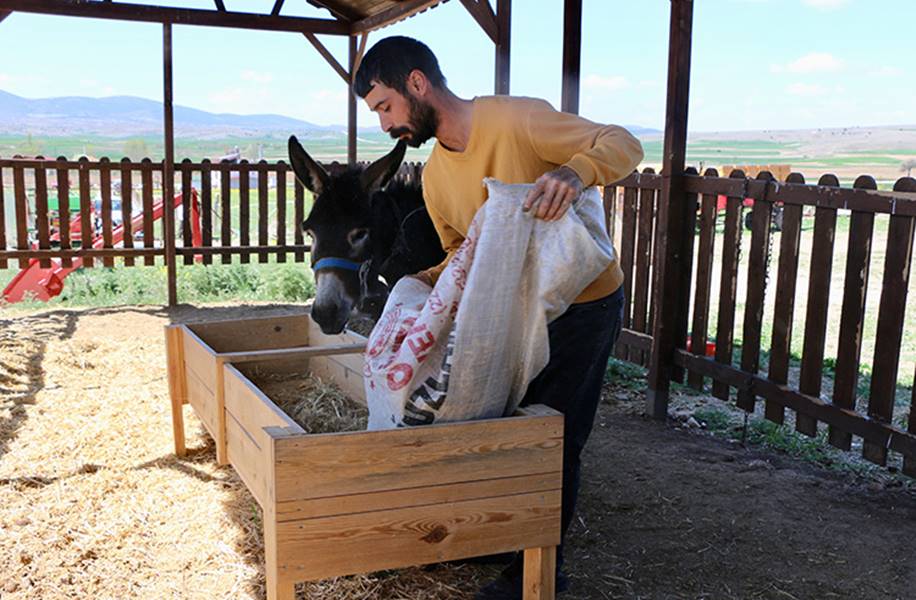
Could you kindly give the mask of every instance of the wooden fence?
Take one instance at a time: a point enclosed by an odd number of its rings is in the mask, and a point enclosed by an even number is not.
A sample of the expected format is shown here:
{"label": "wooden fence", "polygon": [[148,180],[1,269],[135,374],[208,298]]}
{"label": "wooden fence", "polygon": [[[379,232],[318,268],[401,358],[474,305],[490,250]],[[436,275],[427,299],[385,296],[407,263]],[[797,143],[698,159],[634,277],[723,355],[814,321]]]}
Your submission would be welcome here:
{"label": "wooden fence", "polygon": [[[272,255],[281,263],[291,255],[293,261],[302,262],[309,250],[300,227],[306,215],[307,193],[285,162],[195,163],[187,159],[175,165],[175,181],[178,227],[173,241],[167,240],[164,223],[169,211],[162,199],[163,164],[145,159],[139,162],[82,159],[78,161],[12,158],[0,160],[0,268],[7,268],[10,261],[18,261],[19,268],[27,268],[30,259],[39,259],[42,267],[49,267],[51,259],[60,259],[63,266],[68,268],[77,256],[85,267],[93,267],[97,259],[105,266],[112,266],[116,257],[123,258],[124,266],[153,265],[157,256],[166,257],[166,247],[173,243],[180,261],[190,265],[198,255],[204,264],[211,264],[218,254],[222,263],[229,263],[235,255],[244,264],[254,256],[263,264]],[[416,163],[403,164],[396,178],[411,180],[419,176],[420,166]],[[201,244],[192,245],[195,213],[191,203],[199,201]],[[83,244],[83,230],[101,241],[94,246]],[[71,196],[78,197],[78,207],[71,207]],[[327,167],[332,171],[343,167],[335,163]]]}
{"label": "wooden fence", "polygon": [[[680,273],[678,335],[674,378],[700,390],[708,378],[714,395],[725,400],[733,394],[738,406],[751,413],[762,399],[766,419],[783,424],[787,407],[795,412],[795,429],[809,436],[817,435],[819,422],[826,424],[830,444],[849,451],[853,436],[861,437],[863,457],[884,466],[890,449],[904,455],[904,472],[916,477],[916,386],[903,403],[897,377],[901,368],[916,370],[911,358],[904,363],[901,358],[905,320],[916,308],[906,308],[916,217],[916,179],[898,179],[893,191],[879,192],[873,177],[859,176],[851,189],[841,188],[835,175],[823,175],[815,185],[806,185],[803,176],[793,172],[784,183],[773,180],[768,172],[749,180],[740,170],[723,179],[712,169],[699,176],[692,168],[685,180],[693,217],[685,224],[687,245],[680,250],[694,268]],[[605,201],[617,242],[628,300],[622,338],[615,351],[618,357],[646,365],[652,343],[654,296],[653,265],[657,243],[655,214],[663,178],[648,168],[605,190]],[[884,261],[876,323],[867,322],[866,301],[871,264]],[[844,273],[833,273],[838,211],[849,215]],[[809,268],[799,269],[804,212],[813,212]],[[804,313],[803,349],[800,358],[792,355],[793,318]],[[874,348],[867,394],[861,390],[863,342]],[[749,247],[743,247],[742,224],[746,198],[753,201]],[[877,218],[886,221],[886,247],[873,248]],[[777,236],[770,229],[774,205],[782,209],[782,232]],[[841,302],[830,304],[830,286],[842,276]],[[832,390],[823,391],[825,364],[833,370]],[[836,354],[825,357],[828,336],[836,340]],[[829,313],[839,310],[839,327],[829,326]],[[771,261],[778,261],[774,280],[769,276]],[[796,300],[805,291],[806,303],[796,306]],[[717,209],[721,196],[726,200],[724,212]],[[736,342],[740,343],[740,361],[735,361]],[[737,310],[742,301],[740,332]],[[808,289],[796,290],[799,280]],[[763,320],[772,305],[770,321]],[[773,304],[765,304],[769,291]]]}
{"label": "wooden fence", "polygon": [[[815,185],[806,185],[802,175],[792,173],[783,184],[764,172],[752,180],[737,170],[724,179],[711,169],[700,176],[690,169],[686,181],[693,217],[684,222],[686,247],[679,249],[694,267],[680,272],[674,378],[700,390],[708,380],[716,397],[727,399],[733,394],[739,407],[752,412],[761,399],[767,419],[782,424],[786,407],[794,411],[797,430],[815,436],[820,422],[826,424],[831,444],[849,450],[854,436],[862,439],[864,457],[885,465],[889,449],[904,455],[904,472],[916,476],[916,392],[911,391],[908,406],[897,398],[916,212],[916,180],[901,178],[891,192],[879,192],[872,177],[860,177],[851,189],[840,188],[836,177],[824,174]],[[132,162],[0,159],[0,269],[11,260],[24,267],[30,259],[69,261],[76,257],[110,266],[117,256],[127,265],[152,264],[157,256],[166,257],[164,227],[154,228],[154,210],[161,195],[162,163]],[[307,214],[306,194],[285,163],[193,163],[186,160],[175,165],[180,225],[176,230],[176,259],[189,265],[197,255],[207,265],[219,254],[221,262],[269,259],[303,261],[309,249],[298,226]],[[623,334],[615,352],[621,358],[646,365],[651,348],[656,300],[653,264],[659,241],[656,215],[663,178],[648,168],[604,190],[606,209],[623,270],[627,301]],[[830,329],[829,284],[841,274],[833,272],[838,211],[849,212],[848,240],[838,329]],[[867,321],[866,298],[873,255],[884,264],[876,324]],[[799,265],[804,211],[814,212],[810,263],[804,272]],[[874,348],[867,395],[860,390],[863,342]],[[804,313],[803,349],[799,360],[792,354],[793,319]],[[199,247],[193,245],[192,188],[200,202],[201,236]],[[101,232],[102,247],[87,249],[74,244],[81,231]],[[746,199],[754,201],[749,247],[744,249],[742,230]],[[872,248],[876,219],[887,221],[886,248]],[[782,207],[782,231],[778,236],[771,232],[772,207]],[[410,180],[420,177],[420,164],[403,165],[398,177]],[[124,225],[122,247],[112,241],[114,213]],[[823,389],[825,357],[835,374],[828,394]],[[49,197],[58,202],[57,233],[49,216]],[[69,211],[70,189],[78,191],[79,211]],[[837,336],[835,356],[826,356],[828,336]],[[5,203],[14,202],[14,221],[4,219]],[[4,185],[13,189],[10,199],[4,196]],[[798,280],[807,281],[807,290],[797,288]],[[795,302],[806,290],[805,304]],[[740,343],[740,362],[733,358]],[[122,205],[113,213],[115,199]]]}

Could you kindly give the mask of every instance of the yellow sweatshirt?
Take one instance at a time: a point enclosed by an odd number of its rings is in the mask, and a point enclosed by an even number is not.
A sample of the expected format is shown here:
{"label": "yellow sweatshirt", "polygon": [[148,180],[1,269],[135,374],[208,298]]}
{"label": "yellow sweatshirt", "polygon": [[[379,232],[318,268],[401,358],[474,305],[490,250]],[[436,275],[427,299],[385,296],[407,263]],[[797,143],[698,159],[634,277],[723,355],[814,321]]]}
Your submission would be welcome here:
{"label": "yellow sweatshirt", "polygon": [[[492,96],[474,98],[471,131],[467,147],[463,152],[450,151],[437,142],[422,173],[424,199],[447,256],[442,263],[423,272],[435,282],[464,239],[475,213],[486,200],[486,189],[481,181],[486,177],[493,177],[505,183],[532,183],[544,173],[564,165],[574,170],[586,187],[610,184],[629,175],[644,157],[640,142],[622,127],[600,125],[575,115],[559,112],[544,100],[522,97]],[[578,303],[598,299],[616,291],[624,280],[622,270],[616,260],[574,300]]]}

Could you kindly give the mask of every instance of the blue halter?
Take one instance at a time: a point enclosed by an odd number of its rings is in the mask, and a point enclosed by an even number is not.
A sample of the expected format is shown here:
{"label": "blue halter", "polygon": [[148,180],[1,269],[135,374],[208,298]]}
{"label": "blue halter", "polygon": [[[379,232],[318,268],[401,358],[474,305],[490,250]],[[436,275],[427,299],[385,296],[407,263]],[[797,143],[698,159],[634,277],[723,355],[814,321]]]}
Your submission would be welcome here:
{"label": "blue halter", "polygon": [[361,267],[361,263],[345,259],[333,257],[326,257],[317,261],[312,267],[315,272],[324,269],[333,268],[337,268],[352,271],[359,271]]}

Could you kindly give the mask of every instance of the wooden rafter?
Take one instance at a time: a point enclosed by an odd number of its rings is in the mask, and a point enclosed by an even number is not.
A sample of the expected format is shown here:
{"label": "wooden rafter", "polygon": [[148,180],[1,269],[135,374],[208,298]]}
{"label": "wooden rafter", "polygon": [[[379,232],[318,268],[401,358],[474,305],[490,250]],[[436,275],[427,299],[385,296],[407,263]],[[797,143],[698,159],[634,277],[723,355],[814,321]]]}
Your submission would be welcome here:
{"label": "wooden rafter", "polygon": [[222,12],[226,12],[226,8],[224,3],[223,0],[214,0],[216,6],[218,10]]}
{"label": "wooden rafter", "polygon": [[0,10],[0,22],[1,22],[5,19],[11,14],[12,14],[12,11],[6,10]]}
{"label": "wooden rafter", "polygon": [[377,14],[352,23],[350,31],[351,35],[359,34],[386,26],[396,22],[407,18],[434,6],[442,2],[444,0],[405,0],[398,5],[383,11]]}
{"label": "wooden rafter", "polygon": [[369,32],[364,32],[361,36],[352,71],[352,79],[355,80],[355,76],[358,71],[365,52],[369,35]]}
{"label": "wooden rafter", "polygon": [[328,63],[343,79],[349,86],[350,82],[350,75],[348,72],[314,34],[308,32],[303,34],[315,48],[325,59]]}
{"label": "wooden rafter", "polygon": [[493,12],[488,0],[461,0],[461,2],[487,35],[494,43],[498,43],[499,37],[499,32],[495,14]]}
{"label": "wooden rafter", "polygon": [[304,32],[339,35],[349,35],[349,27],[347,23],[335,20],[280,16],[213,10],[177,8],[131,4],[124,2],[100,2],[92,0],[0,0],[0,11],[18,11],[31,13],[86,17],[131,21],[167,23],[181,25],[196,25],[274,31]]}
{"label": "wooden rafter", "polygon": [[276,0],[276,1],[273,8],[271,12],[271,15],[275,16],[279,16],[283,5],[284,4],[284,0]]}

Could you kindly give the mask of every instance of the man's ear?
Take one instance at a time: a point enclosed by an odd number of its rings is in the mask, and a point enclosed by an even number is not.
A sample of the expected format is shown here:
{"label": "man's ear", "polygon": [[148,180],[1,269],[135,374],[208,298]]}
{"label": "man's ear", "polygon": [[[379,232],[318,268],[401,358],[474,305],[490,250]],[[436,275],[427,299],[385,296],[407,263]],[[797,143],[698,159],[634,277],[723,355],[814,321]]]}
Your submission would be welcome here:
{"label": "man's ear", "polygon": [[407,90],[416,97],[424,97],[428,91],[430,85],[425,73],[418,69],[414,69],[407,76]]}
{"label": "man's ear", "polygon": [[324,168],[312,159],[300,144],[295,136],[290,136],[288,143],[289,158],[296,177],[300,182],[304,186],[315,194],[320,195],[327,186],[329,179],[328,175]]}

